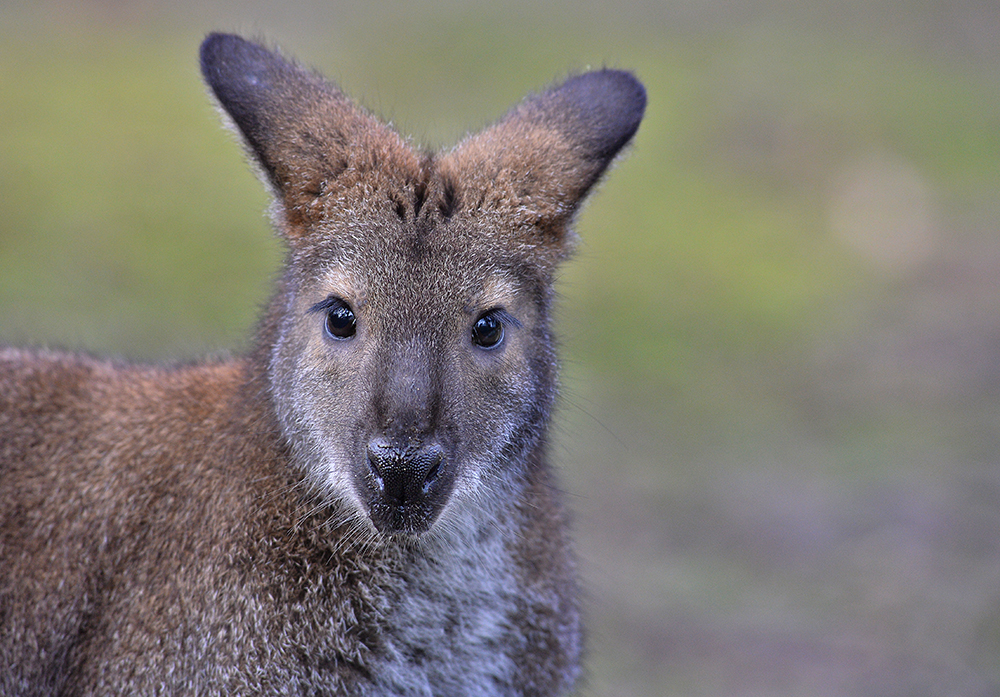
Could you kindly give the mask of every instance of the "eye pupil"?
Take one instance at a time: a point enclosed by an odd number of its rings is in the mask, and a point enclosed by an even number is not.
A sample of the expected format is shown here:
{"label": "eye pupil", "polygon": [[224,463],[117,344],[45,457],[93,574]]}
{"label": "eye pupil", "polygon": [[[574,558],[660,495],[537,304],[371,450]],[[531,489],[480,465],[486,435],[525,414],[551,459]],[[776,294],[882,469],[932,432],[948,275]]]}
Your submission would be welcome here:
{"label": "eye pupil", "polygon": [[337,339],[347,339],[353,336],[356,331],[356,318],[353,312],[347,306],[339,306],[330,309],[327,314],[326,325],[327,332],[333,337]]}
{"label": "eye pupil", "polygon": [[492,348],[499,344],[502,340],[504,335],[503,325],[498,318],[491,314],[487,314],[478,319],[473,327],[472,336],[473,343],[483,348]]}

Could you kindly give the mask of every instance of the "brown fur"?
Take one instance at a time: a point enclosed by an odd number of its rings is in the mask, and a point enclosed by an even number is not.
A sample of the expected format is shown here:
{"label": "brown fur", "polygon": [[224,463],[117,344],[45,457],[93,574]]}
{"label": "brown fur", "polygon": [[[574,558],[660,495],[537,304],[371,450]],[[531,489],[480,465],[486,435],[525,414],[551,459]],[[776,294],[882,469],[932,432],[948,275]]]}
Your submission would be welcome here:
{"label": "brown fur", "polygon": [[[555,363],[549,326],[552,271],[573,245],[569,225],[581,200],[638,127],[646,97],[634,77],[611,71],[584,75],[523,103],[498,123],[441,155],[420,154],[384,124],[354,106],[332,84],[259,46],[231,36],[211,35],[202,46],[202,71],[275,193],[275,222],[289,249],[285,272],[258,332],[256,348],[247,358],[170,368],[113,364],[77,355],[0,349],[0,695],[192,694],[539,695],[569,691],[578,676],[582,639],[575,572],[563,509],[545,456],[547,424],[555,392]],[[331,334],[330,322],[349,316],[354,323],[346,335]],[[486,346],[491,320],[502,338]]]}

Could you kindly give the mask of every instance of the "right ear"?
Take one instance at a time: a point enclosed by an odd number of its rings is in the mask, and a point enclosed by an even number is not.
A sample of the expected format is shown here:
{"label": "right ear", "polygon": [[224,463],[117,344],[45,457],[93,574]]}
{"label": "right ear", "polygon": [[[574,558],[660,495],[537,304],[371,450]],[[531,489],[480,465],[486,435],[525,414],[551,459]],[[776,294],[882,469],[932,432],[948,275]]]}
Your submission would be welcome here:
{"label": "right ear", "polygon": [[259,45],[230,34],[212,33],[202,42],[200,53],[201,71],[213,93],[242,136],[251,154],[263,170],[285,212],[289,237],[301,234],[314,217],[312,213],[323,195],[338,190],[346,190],[367,173],[393,171],[385,163],[393,162],[402,175],[417,162],[414,153],[393,130],[355,105],[325,78],[294,63]]}

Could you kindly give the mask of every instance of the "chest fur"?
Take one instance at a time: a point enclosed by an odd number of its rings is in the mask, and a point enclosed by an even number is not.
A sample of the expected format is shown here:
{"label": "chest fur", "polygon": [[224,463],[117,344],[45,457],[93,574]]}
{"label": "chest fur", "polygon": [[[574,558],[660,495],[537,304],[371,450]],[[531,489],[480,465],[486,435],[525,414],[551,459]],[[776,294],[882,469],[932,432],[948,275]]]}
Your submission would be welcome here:
{"label": "chest fur", "polygon": [[[235,637],[235,651],[244,655],[224,682],[231,691],[361,695],[485,695],[515,694],[528,650],[523,626],[525,589],[512,543],[513,531],[495,521],[437,532],[399,546],[371,547],[359,544],[354,554],[339,553],[336,563],[328,565],[322,557],[301,554],[283,559],[269,580],[258,576],[251,606],[226,611],[253,626],[253,636]],[[260,685],[242,682],[255,673],[264,679]],[[259,556],[251,568],[260,571]],[[248,663],[258,670],[246,671]]]}
{"label": "chest fur", "polygon": [[411,695],[470,694],[488,695],[508,693],[518,670],[517,644],[518,582],[504,537],[500,531],[487,529],[476,541],[464,540],[462,546],[454,546],[455,540],[434,540],[422,548],[407,550],[403,556],[392,592],[386,596],[386,629],[381,651],[372,659],[372,687],[363,693]]}

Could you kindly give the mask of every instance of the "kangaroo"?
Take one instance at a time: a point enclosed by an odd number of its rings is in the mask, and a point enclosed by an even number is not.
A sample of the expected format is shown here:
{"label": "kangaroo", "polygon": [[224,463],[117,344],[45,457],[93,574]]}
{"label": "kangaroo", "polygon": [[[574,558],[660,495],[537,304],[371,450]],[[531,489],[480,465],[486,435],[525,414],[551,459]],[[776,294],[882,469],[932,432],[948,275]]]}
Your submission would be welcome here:
{"label": "kangaroo", "polygon": [[323,77],[261,45],[230,34],[210,34],[201,45],[201,68],[208,85],[274,194],[273,221],[287,248],[286,264],[258,328],[254,348],[244,357],[174,366],[129,365],[68,353],[10,348],[0,350],[0,695],[192,694],[197,695],[550,695],[567,693],[579,680],[583,639],[578,585],[564,506],[546,454],[547,429],[556,392],[556,364],[550,322],[554,270],[573,248],[572,220],[582,201],[638,128],[646,103],[645,89],[630,73],[607,69],[581,74],[522,102],[492,126],[441,153],[423,152],[355,104]]}

